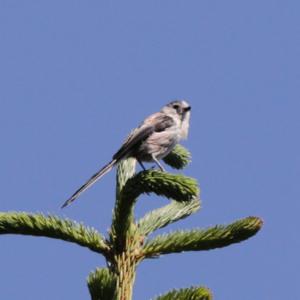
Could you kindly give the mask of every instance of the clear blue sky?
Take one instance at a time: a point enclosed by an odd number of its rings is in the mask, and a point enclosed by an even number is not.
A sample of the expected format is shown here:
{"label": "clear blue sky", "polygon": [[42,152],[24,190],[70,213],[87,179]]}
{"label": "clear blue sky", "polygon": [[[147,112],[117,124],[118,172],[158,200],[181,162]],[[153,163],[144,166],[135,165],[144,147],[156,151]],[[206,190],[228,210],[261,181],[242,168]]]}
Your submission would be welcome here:
{"label": "clear blue sky", "polygon": [[[255,237],[243,243],[214,251],[165,256],[158,260],[147,261],[139,266],[134,293],[136,299],[148,299],[171,288],[202,284],[212,289],[216,299],[235,300],[265,300],[294,299],[300,276],[299,250],[300,202],[299,192],[300,166],[299,118],[300,110],[300,1],[198,1],[53,1],[14,1],[2,0],[0,4],[0,131],[1,143],[0,168],[1,190],[0,211],[22,211],[52,213],[71,218],[95,227],[105,234],[109,228],[114,200],[114,172],[110,173],[69,208],[62,211],[58,208],[68,196],[103,164],[109,160],[129,131],[145,117],[176,97],[188,99],[193,107],[190,136],[185,145],[193,153],[193,162],[183,173],[199,179],[203,206],[199,213],[166,229],[204,227],[216,224],[226,224],[243,217],[253,215],[263,217],[265,224],[263,230]],[[1,299],[52,299],[89,299],[85,280],[91,269],[106,265],[102,258],[78,246],[51,239],[16,236],[0,236],[1,264],[0,287]],[[169,203],[166,199],[151,196],[142,198],[137,207],[137,213],[140,217],[148,210]]]}

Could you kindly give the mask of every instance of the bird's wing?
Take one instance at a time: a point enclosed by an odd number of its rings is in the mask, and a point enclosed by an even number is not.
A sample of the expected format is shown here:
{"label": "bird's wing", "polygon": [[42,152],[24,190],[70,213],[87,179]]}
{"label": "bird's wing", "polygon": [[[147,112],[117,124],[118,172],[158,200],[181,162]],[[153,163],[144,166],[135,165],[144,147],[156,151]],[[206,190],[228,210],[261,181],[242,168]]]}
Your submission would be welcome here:
{"label": "bird's wing", "polygon": [[118,160],[123,158],[130,153],[130,149],[131,150],[147,138],[154,132],[160,132],[174,125],[174,121],[172,117],[166,115],[160,112],[159,112],[152,115],[145,119],[143,123],[130,134],[127,139],[119,150],[115,154],[112,158]]}

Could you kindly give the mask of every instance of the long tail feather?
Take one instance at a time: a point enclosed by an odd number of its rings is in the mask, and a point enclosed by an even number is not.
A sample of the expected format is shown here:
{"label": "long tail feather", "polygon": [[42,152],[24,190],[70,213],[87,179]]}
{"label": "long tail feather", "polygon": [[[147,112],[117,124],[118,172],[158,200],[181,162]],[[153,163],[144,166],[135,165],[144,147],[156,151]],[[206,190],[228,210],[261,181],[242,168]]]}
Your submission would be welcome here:
{"label": "long tail feather", "polygon": [[115,159],[113,160],[96,173],[83,185],[60,207],[63,208],[67,206],[73,202],[78,196],[90,187],[103,176],[111,170],[117,162],[117,160]]}

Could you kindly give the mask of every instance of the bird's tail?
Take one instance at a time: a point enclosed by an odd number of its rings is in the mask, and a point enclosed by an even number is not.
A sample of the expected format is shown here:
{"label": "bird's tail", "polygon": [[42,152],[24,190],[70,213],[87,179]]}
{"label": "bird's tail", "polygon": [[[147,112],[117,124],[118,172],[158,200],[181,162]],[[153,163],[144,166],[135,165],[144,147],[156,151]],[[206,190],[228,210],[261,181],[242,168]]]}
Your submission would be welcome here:
{"label": "bird's tail", "polygon": [[73,202],[78,196],[90,187],[103,176],[111,170],[117,162],[117,160],[115,159],[113,160],[96,173],[83,185],[60,207],[63,208],[67,206]]}

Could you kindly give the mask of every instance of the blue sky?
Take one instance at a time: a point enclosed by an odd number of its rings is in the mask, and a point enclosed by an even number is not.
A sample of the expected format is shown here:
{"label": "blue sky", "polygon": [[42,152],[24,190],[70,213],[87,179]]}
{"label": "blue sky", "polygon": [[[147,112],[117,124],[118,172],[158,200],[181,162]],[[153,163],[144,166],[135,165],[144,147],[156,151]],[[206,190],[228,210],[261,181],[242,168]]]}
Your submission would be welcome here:
{"label": "blue sky", "polygon": [[[217,224],[226,224],[243,217],[253,215],[262,217],[265,223],[263,230],[255,237],[243,243],[214,251],[164,256],[158,260],[147,261],[139,266],[133,299],[149,299],[174,287],[178,288],[193,285],[204,285],[212,290],[216,299],[248,300],[257,299],[267,300],[294,299],[300,271],[299,255],[300,245],[298,235],[300,206],[299,201],[300,149],[299,135],[300,87],[300,25],[298,1],[196,1],[7,1],[0,1],[0,129],[1,143],[0,170],[1,188],[0,211],[22,211],[52,213],[84,222],[106,233],[109,227],[114,200],[114,170],[69,208],[62,211],[58,208],[70,194],[102,165],[108,161],[126,136],[142,119],[174,98],[188,98],[193,108],[189,139],[183,144],[193,153],[193,161],[183,173],[198,179],[201,187],[202,209],[196,214],[165,229],[205,227]],[[2,299],[90,299],[85,280],[91,270],[105,265],[104,259],[78,246],[51,239],[16,236],[0,236],[1,260],[0,290]],[[167,204],[167,200],[153,196],[141,198],[136,208],[137,216],[142,216],[146,211]]]}

